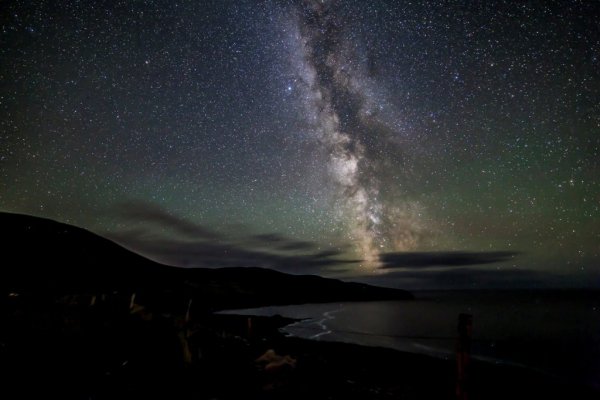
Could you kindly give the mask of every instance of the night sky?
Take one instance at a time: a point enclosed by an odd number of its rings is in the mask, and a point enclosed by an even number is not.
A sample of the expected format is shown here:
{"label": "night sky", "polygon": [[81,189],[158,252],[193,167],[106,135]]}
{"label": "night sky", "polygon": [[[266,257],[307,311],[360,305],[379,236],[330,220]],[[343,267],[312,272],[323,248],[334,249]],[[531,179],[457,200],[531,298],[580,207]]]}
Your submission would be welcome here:
{"label": "night sky", "polygon": [[1,5],[0,70],[0,210],[52,218],[92,230],[159,261],[180,266],[259,266],[295,273],[318,274],[406,288],[565,287],[600,287],[600,3],[595,1],[471,2],[423,1],[166,1],[6,1]]}

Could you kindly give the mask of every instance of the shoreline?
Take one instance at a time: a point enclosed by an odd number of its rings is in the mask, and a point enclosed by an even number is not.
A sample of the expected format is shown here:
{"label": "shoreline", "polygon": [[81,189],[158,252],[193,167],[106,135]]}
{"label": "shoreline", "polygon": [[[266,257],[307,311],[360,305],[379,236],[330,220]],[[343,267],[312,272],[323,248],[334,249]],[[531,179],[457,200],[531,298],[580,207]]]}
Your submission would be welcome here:
{"label": "shoreline", "polygon": [[[286,337],[278,329],[299,320],[279,316],[253,317],[231,314],[197,314],[187,321],[182,317],[146,312],[117,312],[109,308],[98,308],[91,311],[87,308],[67,307],[54,310],[10,314],[6,330],[0,336],[0,366],[5,372],[6,384],[0,391],[12,398],[55,397],[65,399],[149,399],[158,398],[211,400],[218,399],[260,399],[313,400],[454,399],[456,369],[454,358],[442,359],[380,347],[371,347],[355,344]],[[596,399],[600,393],[584,387],[565,384],[529,371],[474,360],[471,376],[471,399],[569,398]]]}
{"label": "shoreline", "polygon": [[[283,327],[301,320],[276,316],[256,316],[229,314],[220,314],[242,320],[271,321],[266,324],[277,332],[262,332],[268,339],[263,343],[278,353],[297,358],[298,366],[294,373],[304,386],[313,386],[315,382],[324,387],[329,387],[332,393],[326,398],[340,399],[354,396],[356,391],[362,391],[362,398],[396,398],[419,399],[424,398],[453,399],[456,376],[455,358],[453,354],[446,357],[403,351],[387,347],[287,336],[279,331]],[[580,385],[563,378],[530,367],[503,362],[484,360],[473,357],[471,375],[472,399],[498,399],[561,398],[596,399],[600,395],[599,391],[590,386]],[[292,398],[288,390],[280,389],[282,398]],[[327,375],[328,379],[317,378]],[[346,393],[341,395],[333,393]]]}
{"label": "shoreline", "polygon": [[[598,321],[594,315],[598,305],[597,292],[558,294],[554,292],[495,292],[486,297],[459,292],[446,297],[435,291],[423,296],[415,292],[417,302],[375,302],[312,304],[304,306],[270,307],[248,310],[229,310],[249,315],[272,315],[276,313],[294,318],[306,318],[310,320],[282,328],[283,333],[309,339],[321,334],[316,340],[336,341],[369,346],[382,346],[403,352],[422,354],[442,359],[455,359],[456,317],[461,311],[474,314],[476,327],[472,342],[471,359],[497,366],[518,369],[541,375],[548,380],[565,382],[575,386],[585,386],[600,392],[600,365],[598,361],[597,333]],[[325,315],[341,308],[346,310],[329,318]]]}

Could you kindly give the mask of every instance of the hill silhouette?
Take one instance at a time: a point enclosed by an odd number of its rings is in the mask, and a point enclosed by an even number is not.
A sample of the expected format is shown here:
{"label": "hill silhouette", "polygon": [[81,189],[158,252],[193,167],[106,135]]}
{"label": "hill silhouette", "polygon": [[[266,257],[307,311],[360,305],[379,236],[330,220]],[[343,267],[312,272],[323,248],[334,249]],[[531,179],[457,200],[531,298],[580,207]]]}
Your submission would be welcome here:
{"label": "hill silhouette", "polygon": [[69,295],[111,293],[135,293],[160,307],[182,306],[191,297],[208,310],[229,308],[252,307],[274,304],[295,304],[321,302],[408,299],[413,297],[407,291],[372,286],[360,283],[348,282],[311,275],[292,275],[266,269],[237,267],[216,269],[200,268],[181,268],[160,264],[128,250],[114,242],[83,229],[46,219],[18,214],[0,213],[0,238],[2,242],[4,263],[0,271],[0,289],[6,292],[30,294]]}

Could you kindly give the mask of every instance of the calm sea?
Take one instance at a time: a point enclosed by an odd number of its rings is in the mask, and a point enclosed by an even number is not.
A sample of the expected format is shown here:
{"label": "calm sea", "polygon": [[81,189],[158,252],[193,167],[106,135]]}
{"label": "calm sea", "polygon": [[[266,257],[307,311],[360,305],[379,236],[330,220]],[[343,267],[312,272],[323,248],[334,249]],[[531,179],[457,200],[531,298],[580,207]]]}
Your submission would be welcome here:
{"label": "calm sea", "polygon": [[473,315],[473,356],[493,362],[511,364],[534,369],[554,376],[600,388],[600,291],[510,291],[488,292],[471,291],[467,292],[417,292],[415,301],[359,302],[299,305],[228,311],[227,313],[250,315],[279,315],[303,320],[281,329],[285,334],[317,340],[350,342],[363,345],[388,347],[394,349],[446,358],[454,357],[458,314],[464,312]]}

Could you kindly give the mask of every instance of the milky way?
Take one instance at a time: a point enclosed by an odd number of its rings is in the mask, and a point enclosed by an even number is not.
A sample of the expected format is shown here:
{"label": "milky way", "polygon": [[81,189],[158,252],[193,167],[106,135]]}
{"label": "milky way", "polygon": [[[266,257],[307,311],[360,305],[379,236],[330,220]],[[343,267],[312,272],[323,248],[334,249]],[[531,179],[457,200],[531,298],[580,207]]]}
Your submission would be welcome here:
{"label": "milky way", "polygon": [[[371,276],[402,287],[457,286],[479,287],[590,286],[600,274],[600,31],[599,2],[554,1],[469,3],[446,1],[219,0],[118,2],[65,1],[60,8],[49,2],[4,2],[0,35],[0,210],[44,216],[88,228],[166,263],[190,266],[259,266],[285,271],[362,279]],[[453,274],[446,260],[466,260],[465,269]],[[409,266],[415,259],[427,272]]]}
{"label": "milky way", "polygon": [[[303,6],[294,16],[290,47],[298,52],[292,56],[292,65],[302,92],[307,121],[311,125],[313,138],[323,146],[328,158],[327,167],[333,184],[338,188],[339,203],[337,211],[347,224],[348,239],[356,244],[359,255],[367,266],[377,266],[380,252],[384,250],[411,250],[418,245],[414,232],[416,219],[414,214],[400,216],[399,207],[405,206],[402,197],[397,197],[393,207],[380,200],[381,185],[379,181],[382,154],[374,154],[369,147],[370,142],[385,146],[393,144],[388,140],[395,132],[378,118],[378,104],[385,100],[384,95],[377,88],[378,82],[369,78],[365,63],[366,57],[357,38],[353,42],[351,33],[344,28],[346,21],[335,13],[336,2],[304,2]],[[384,226],[383,215],[392,223]],[[401,152],[400,147],[391,151]]]}

